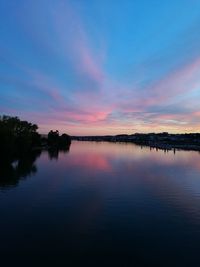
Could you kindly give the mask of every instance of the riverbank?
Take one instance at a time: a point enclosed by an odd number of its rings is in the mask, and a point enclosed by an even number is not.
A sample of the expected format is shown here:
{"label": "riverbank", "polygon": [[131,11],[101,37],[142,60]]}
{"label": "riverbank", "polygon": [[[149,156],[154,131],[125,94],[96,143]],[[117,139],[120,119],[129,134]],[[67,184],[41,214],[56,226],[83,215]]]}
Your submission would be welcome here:
{"label": "riverbank", "polygon": [[171,150],[175,149],[180,150],[187,150],[200,151],[200,134],[198,133],[186,134],[178,134],[160,133],[156,134],[154,133],[151,133],[147,134],[137,134],[127,135],[125,134],[113,136],[108,135],[106,136],[71,136],[72,140],[83,141],[91,141],[100,142],[104,141],[113,142],[129,142],[137,144],[143,146],[148,146],[154,148],[165,150]]}

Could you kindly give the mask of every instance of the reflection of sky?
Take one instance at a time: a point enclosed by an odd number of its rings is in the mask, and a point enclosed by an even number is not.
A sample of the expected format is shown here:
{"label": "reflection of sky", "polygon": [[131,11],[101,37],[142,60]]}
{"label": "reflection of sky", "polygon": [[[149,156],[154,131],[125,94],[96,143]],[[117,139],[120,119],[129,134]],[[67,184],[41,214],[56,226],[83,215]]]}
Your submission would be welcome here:
{"label": "reflection of sky", "polygon": [[[199,156],[199,152],[177,151],[175,155],[172,150],[168,152],[152,150],[146,147],[141,149],[140,147],[132,144],[124,144],[85,142],[73,142],[69,154],[59,154],[59,161],[51,161],[50,165],[48,157],[43,154],[39,161],[42,168],[48,169],[48,175],[46,174],[48,182],[47,191],[52,192],[64,193],[73,187],[72,191],[77,193],[86,190],[86,194],[92,195],[94,198],[98,197],[98,208],[101,201],[103,206],[108,201],[111,205],[116,202],[120,205],[123,203],[131,203],[134,199],[142,205],[144,209],[154,199],[157,203],[165,203],[168,207],[176,210],[191,219],[200,221],[200,173]],[[94,209],[94,203],[92,200],[92,209]]]}
{"label": "reflection of sky", "polygon": [[[200,236],[199,230],[200,218],[200,182],[199,153],[186,151],[168,152],[152,150],[132,144],[124,144],[85,142],[72,142],[69,153],[60,152],[57,160],[50,158],[47,152],[43,152],[40,157],[36,159],[37,172],[25,180],[21,180],[16,187],[0,193],[0,204],[1,216],[0,225],[2,230],[1,237],[3,249],[16,254],[23,255],[22,259],[30,260],[30,254],[34,253],[34,259],[38,254],[45,255],[45,262],[52,257],[56,258],[56,262],[61,261],[80,259],[81,255],[88,255],[94,264],[95,260],[108,255],[113,255],[112,262],[116,266],[124,266],[124,259],[128,260],[132,257],[134,261],[139,254],[139,264],[143,258],[146,264],[140,264],[136,266],[169,266],[170,259],[177,266],[196,266]],[[107,266],[107,257],[105,263],[96,266]],[[167,256],[167,262],[163,265],[163,260]],[[148,264],[154,261],[160,264]]]}
{"label": "reflection of sky", "polygon": [[199,1],[176,0],[166,2],[154,1],[152,5],[149,1],[104,1],[46,1],[11,1],[1,0],[0,5],[0,112],[21,117],[30,120],[39,124],[41,132],[46,132],[52,128],[58,128],[61,132],[66,131],[72,134],[112,134],[124,132],[168,131],[173,132],[198,131],[200,115],[199,111],[200,89],[200,56],[199,47],[200,5]]}

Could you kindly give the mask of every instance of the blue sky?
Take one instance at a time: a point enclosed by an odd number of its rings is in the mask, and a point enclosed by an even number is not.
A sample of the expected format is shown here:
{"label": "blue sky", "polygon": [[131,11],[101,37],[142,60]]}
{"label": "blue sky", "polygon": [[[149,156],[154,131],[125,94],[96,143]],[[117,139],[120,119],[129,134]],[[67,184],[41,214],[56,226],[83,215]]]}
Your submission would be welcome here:
{"label": "blue sky", "polygon": [[52,129],[57,129],[61,132],[78,135],[85,134],[110,134],[159,131],[180,132],[197,132],[200,128],[200,0],[176,0],[172,1],[144,0],[75,0],[71,1],[31,0],[0,0],[0,114],[15,115],[38,124],[40,132],[45,133]]}

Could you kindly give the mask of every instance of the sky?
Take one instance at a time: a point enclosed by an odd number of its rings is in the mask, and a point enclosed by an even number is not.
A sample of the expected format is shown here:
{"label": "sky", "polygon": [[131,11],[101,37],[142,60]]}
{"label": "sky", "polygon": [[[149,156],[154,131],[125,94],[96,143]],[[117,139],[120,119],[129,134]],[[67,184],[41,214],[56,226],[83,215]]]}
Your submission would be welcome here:
{"label": "sky", "polygon": [[0,0],[0,114],[12,115],[39,125],[39,133],[47,133],[51,129],[72,135],[90,135],[125,134],[167,131],[173,133],[200,132],[200,0],[175,0],[171,1],[149,0],[16,0]]}

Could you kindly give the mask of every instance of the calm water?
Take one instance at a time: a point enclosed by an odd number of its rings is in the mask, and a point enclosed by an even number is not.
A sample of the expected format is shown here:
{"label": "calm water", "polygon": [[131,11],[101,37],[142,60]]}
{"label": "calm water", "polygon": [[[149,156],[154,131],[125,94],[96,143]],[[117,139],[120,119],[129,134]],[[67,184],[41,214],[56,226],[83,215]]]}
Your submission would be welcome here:
{"label": "calm water", "polygon": [[131,144],[98,143],[92,142],[73,142],[68,153],[60,152],[60,154],[43,152],[39,157],[29,159],[13,164],[13,167],[3,166],[1,171],[0,188],[0,259],[3,267],[12,266],[143,266],[200,266],[200,154],[196,152],[172,151],[168,152],[152,150]]}

